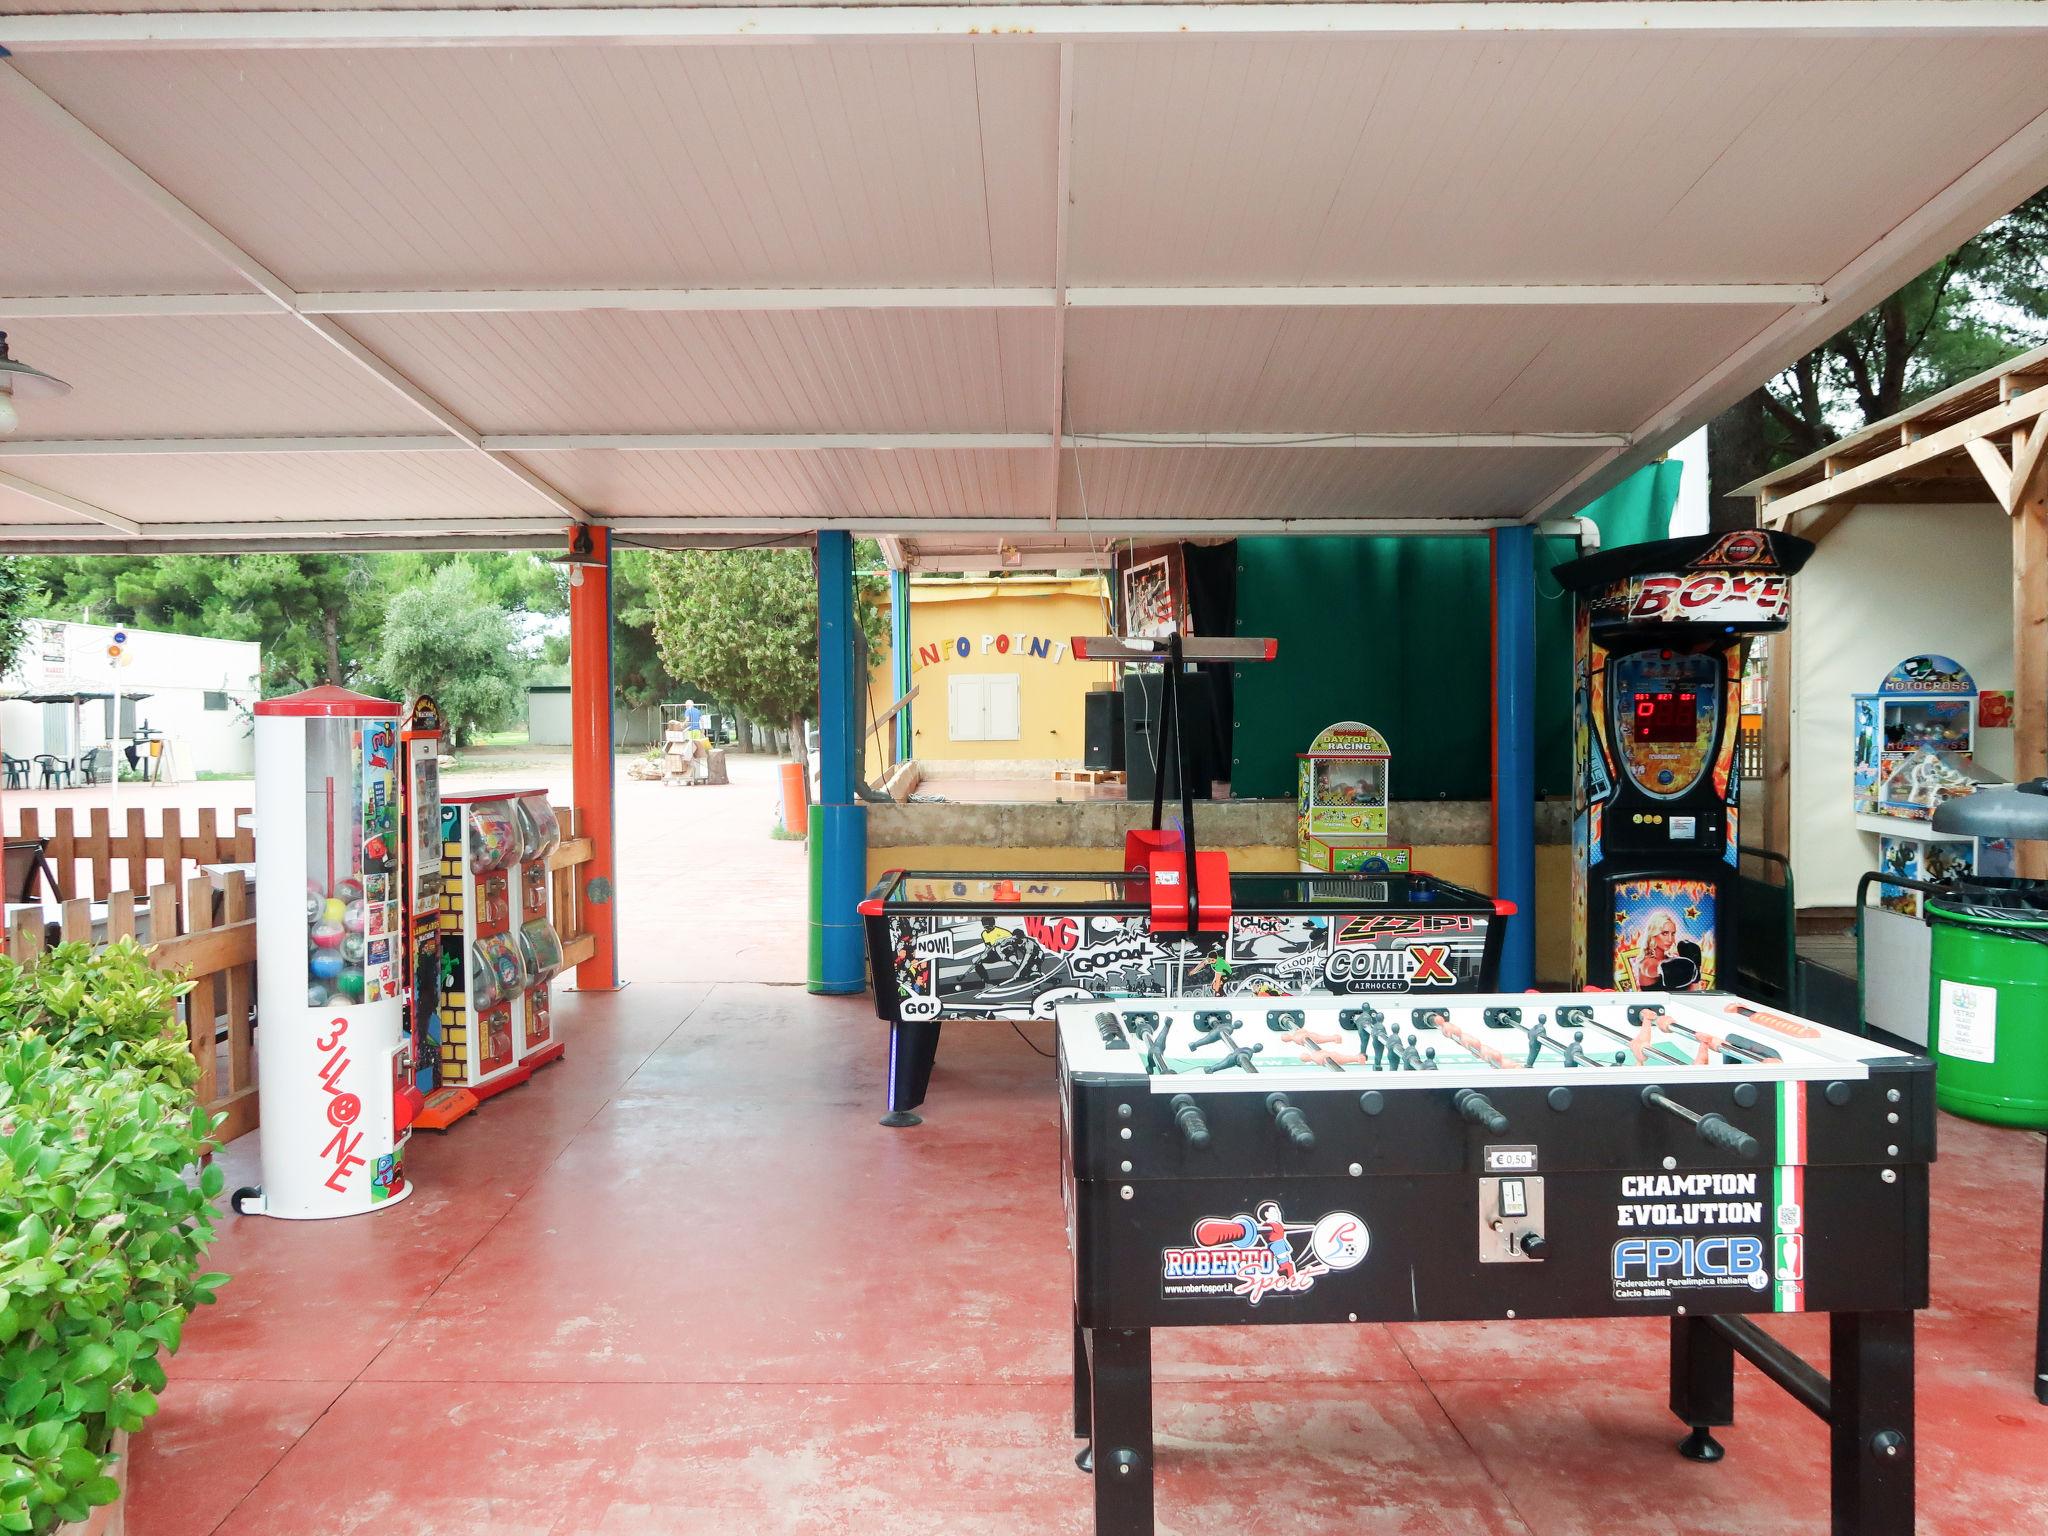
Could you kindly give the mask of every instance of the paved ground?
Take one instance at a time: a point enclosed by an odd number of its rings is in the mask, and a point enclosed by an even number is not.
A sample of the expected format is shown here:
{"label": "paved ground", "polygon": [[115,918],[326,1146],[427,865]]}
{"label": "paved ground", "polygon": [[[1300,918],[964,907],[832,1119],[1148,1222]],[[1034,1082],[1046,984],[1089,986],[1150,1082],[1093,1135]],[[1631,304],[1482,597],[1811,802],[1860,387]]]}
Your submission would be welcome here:
{"label": "paved ground", "polygon": [[[1026,1536],[1085,1536],[1090,1489],[1071,1464],[1069,1302],[1053,1073],[1009,1028],[954,1027],[941,1054],[924,1127],[903,1133],[879,1128],[884,1039],[866,998],[820,999],[789,987],[649,985],[562,1001],[568,1058],[411,1154],[416,1197],[372,1216],[319,1224],[227,1217],[211,1262],[236,1279],[188,1328],[159,1417],[137,1445],[130,1536]],[[1743,1365],[1724,1463],[1682,1462],[1665,1402],[1666,1328],[1649,1321],[1170,1331],[1158,1341],[1159,1530],[1163,1535],[1816,1536],[1828,1527],[1825,1428]],[[1944,1118],[1933,1195],[1933,1306],[1919,1325],[1920,1530],[1930,1536],[2016,1536],[2048,1530],[2048,1414],[2028,1393],[2042,1140]],[[1816,1316],[1769,1324],[1824,1364],[1827,1326]],[[256,1177],[253,1135],[226,1152],[230,1186]]]}
{"label": "paved ground", "polygon": [[[628,779],[620,758],[616,800],[621,971],[628,982],[668,981],[802,983],[806,977],[808,920],[806,850],[800,841],[774,841],[779,758],[728,755],[730,786],[682,788]],[[168,805],[187,811],[210,806],[222,814],[252,804],[253,782],[239,779],[172,786],[134,785],[110,786],[44,791],[7,791],[4,800],[7,825],[18,826],[20,809],[34,807],[45,816],[57,806],[144,805],[155,828],[157,811]],[[447,781],[450,791],[543,788],[561,805],[569,800],[570,772],[566,751],[520,748],[464,753]]]}

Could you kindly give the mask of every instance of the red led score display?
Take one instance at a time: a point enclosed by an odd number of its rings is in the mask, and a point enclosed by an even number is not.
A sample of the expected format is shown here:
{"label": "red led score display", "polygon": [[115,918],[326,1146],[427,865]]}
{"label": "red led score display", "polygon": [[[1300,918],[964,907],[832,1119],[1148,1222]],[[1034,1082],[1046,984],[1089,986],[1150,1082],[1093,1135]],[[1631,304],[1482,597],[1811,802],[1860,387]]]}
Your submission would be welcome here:
{"label": "red led score display", "polygon": [[1694,741],[1697,733],[1697,693],[1693,690],[1668,690],[1634,695],[1633,740],[1640,743],[1677,743]]}

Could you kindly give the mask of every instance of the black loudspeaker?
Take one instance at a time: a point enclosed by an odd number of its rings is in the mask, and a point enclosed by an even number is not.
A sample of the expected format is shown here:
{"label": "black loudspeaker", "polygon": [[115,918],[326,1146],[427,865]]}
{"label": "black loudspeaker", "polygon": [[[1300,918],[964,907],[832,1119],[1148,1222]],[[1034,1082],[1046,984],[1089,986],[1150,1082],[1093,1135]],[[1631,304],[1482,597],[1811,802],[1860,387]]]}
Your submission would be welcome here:
{"label": "black loudspeaker", "polygon": [[1084,695],[1085,724],[1084,743],[1084,767],[1090,770],[1116,771],[1125,768],[1124,699],[1122,694],[1112,689],[1092,690]]}
{"label": "black loudspeaker", "polygon": [[[1164,796],[1170,801],[1178,799],[1181,792],[1171,755],[1171,744],[1158,739],[1164,689],[1163,669],[1148,668],[1128,670],[1124,679],[1124,759],[1127,799],[1150,801],[1154,793],[1155,770],[1165,776]],[[1184,671],[1179,679],[1178,694],[1183,758],[1189,769],[1189,798],[1210,799],[1212,780],[1217,779],[1216,723],[1214,697],[1210,678],[1198,671]]]}

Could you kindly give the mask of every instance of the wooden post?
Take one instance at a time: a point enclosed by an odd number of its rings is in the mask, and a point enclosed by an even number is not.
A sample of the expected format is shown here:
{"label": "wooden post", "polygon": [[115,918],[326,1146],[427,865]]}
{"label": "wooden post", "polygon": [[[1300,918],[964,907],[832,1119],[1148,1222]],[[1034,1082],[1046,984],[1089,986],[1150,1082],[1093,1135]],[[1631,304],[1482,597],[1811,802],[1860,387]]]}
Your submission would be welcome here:
{"label": "wooden post", "polygon": [[123,852],[127,865],[127,890],[132,893],[148,890],[148,848],[143,810],[139,806],[129,808],[126,814],[126,829]]}
{"label": "wooden post", "polygon": [[103,900],[111,892],[111,825],[108,807],[94,805],[89,812],[89,828],[88,856],[90,863],[90,888],[85,894],[96,900]]}
{"label": "wooden post", "polygon": [[1792,719],[1795,688],[1792,626],[1769,636],[1764,699],[1762,805],[1756,845],[1791,857],[1791,791]]}
{"label": "wooden post", "polygon": [[[2014,762],[2016,782],[2048,775],[2048,488],[2041,487],[2038,475],[2025,498],[2015,503],[2013,519]],[[2020,875],[2048,879],[2048,842],[2022,841],[2015,844]]]}
{"label": "wooden post", "polygon": [[[218,1054],[216,1039],[219,997],[215,970],[195,968],[191,977],[191,988],[185,999],[189,1047],[200,1072],[194,1092],[201,1104],[211,1105],[218,1096]],[[184,924],[187,933],[198,933],[213,928],[213,890],[208,877],[195,875],[186,884]],[[160,944],[165,936],[159,937],[153,929],[152,937]]]}

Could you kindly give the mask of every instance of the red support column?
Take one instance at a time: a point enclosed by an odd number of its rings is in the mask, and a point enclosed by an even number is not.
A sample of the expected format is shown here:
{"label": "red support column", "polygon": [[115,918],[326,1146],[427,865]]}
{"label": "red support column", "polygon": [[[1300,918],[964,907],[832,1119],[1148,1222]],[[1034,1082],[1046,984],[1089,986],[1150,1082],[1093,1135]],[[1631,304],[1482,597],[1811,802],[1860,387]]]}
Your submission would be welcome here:
{"label": "red support column", "polygon": [[609,529],[587,528],[591,563],[571,566],[570,619],[573,800],[579,814],[580,830],[593,844],[592,860],[574,869],[583,881],[585,926],[596,942],[592,957],[576,966],[575,979],[579,990],[615,990],[618,986],[615,901],[612,622]]}

